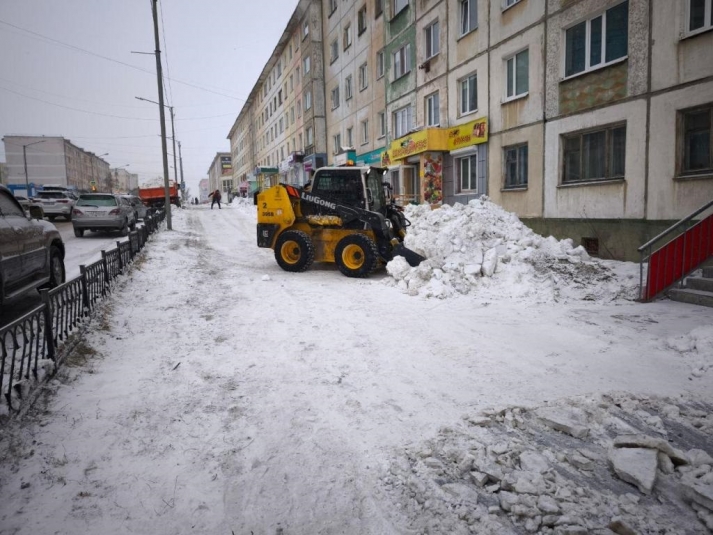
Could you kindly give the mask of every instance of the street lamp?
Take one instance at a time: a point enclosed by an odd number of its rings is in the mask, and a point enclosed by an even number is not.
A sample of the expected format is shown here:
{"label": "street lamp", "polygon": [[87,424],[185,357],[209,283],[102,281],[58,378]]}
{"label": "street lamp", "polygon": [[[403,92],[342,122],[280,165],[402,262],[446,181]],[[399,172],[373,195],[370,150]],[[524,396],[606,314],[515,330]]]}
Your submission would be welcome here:
{"label": "street lamp", "polygon": [[27,164],[26,151],[26,147],[44,142],[49,140],[42,140],[31,143],[22,145],[23,151],[23,155],[24,167],[26,183],[26,195],[29,199],[31,197],[30,192],[28,174]]}

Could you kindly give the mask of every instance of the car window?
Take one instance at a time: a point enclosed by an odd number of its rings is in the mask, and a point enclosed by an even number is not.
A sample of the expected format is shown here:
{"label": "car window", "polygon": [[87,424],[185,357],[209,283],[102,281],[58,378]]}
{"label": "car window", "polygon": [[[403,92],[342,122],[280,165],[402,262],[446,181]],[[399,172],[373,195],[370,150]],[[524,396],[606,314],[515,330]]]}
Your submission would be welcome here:
{"label": "car window", "polygon": [[80,196],[79,200],[77,201],[76,206],[117,206],[116,198],[111,195],[98,195],[90,197]]}
{"label": "car window", "polygon": [[55,191],[42,191],[38,192],[37,197],[47,199],[59,199],[66,198],[66,196],[63,192]]}
{"label": "car window", "polygon": [[10,196],[5,192],[0,192],[0,214],[5,217],[12,216],[16,216],[25,217],[24,212],[21,208],[19,208]]}

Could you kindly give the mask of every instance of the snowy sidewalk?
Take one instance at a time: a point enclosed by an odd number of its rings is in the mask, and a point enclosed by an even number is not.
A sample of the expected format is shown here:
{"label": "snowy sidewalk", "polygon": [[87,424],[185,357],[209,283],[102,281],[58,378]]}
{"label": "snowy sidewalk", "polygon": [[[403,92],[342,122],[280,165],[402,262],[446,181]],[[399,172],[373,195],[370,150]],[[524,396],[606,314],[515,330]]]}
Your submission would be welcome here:
{"label": "snowy sidewalk", "polygon": [[[196,206],[174,212],[174,231],[158,233],[144,257],[111,295],[81,347],[25,421],[12,423],[0,439],[0,533],[315,534],[586,532],[605,532],[613,517],[640,533],[658,527],[677,533],[706,533],[694,510],[677,490],[685,477],[709,478],[703,453],[668,474],[660,473],[652,497],[614,475],[607,462],[607,443],[620,434],[642,433],[667,438],[684,452],[711,448],[713,381],[711,365],[713,310],[666,302],[643,305],[624,301],[543,303],[523,296],[539,294],[520,287],[519,298],[497,299],[493,291],[437,300],[408,295],[383,271],[365,280],[347,279],[331,266],[316,266],[301,275],[280,271],[270,250],[256,248],[254,207],[230,205],[219,211]],[[580,439],[551,429],[535,410],[553,404],[588,431]]]}

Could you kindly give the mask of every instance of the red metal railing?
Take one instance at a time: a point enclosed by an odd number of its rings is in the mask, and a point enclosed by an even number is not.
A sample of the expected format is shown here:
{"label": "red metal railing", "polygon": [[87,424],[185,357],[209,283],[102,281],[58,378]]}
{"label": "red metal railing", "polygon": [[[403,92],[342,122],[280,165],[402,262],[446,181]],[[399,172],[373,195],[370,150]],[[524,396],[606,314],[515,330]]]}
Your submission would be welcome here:
{"label": "red metal railing", "polygon": [[[700,221],[694,222],[693,218],[705,211],[713,205],[713,200],[642,246],[638,249],[642,256],[640,266],[640,299],[644,301],[650,300],[660,293],[676,283],[681,281],[707,259],[713,255],[713,213]],[[668,234],[688,224],[692,224],[687,229],[656,250],[651,252],[653,246]],[[648,267],[645,286],[643,282],[643,266],[648,259]]]}

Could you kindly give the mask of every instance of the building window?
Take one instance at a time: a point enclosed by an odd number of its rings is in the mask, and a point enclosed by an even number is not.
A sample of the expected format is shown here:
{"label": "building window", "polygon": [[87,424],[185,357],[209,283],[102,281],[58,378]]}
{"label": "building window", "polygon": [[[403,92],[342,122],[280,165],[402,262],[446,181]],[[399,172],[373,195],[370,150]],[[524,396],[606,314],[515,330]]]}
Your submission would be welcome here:
{"label": "building window", "polygon": [[359,36],[366,31],[367,8],[365,4],[358,12],[358,34]]}
{"label": "building window", "polygon": [[713,0],[687,0],[688,8],[688,32],[696,32],[696,33],[711,29],[713,28]]}
{"label": "building window", "polygon": [[337,134],[333,136],[333,154],[335,155],[339,153],[341,148],[341,134]]}
{"label": "building window", "polygon": [[713,145],[711,141],[711,132],[713,124],[713,105],[709,104],[705,107],[680,112],[679,115],[682,132],[682,141],[679,145],[682,151],[680,162],[681,175],[709,174],[713,172]]}
{"label": "building window", "polygon": [[303,67],[304,75],[306,76],[310,71],[311,65],[310,56],[306,56],[303,60]]}
{"label": "building window", "polygon": [[307,146],[312,146],[314,142],[313,127],[311,127],[311,126],[307,128],[306,133],[307,142]]}
{"label": "building window", "polygon": [[425,98],[425,106],[426,126],[437,126],[440,124],[439,107],[439,93],[435,92]]}
{"label": "building window", "polygon": [[565,77],[592,70],[604,66],[627,56],[628,52],[628,0],[607,10],[598,16],[580,23],[566,30],[565,35]]}
{"label": "building window", "polygon": [[377,19],[382,15],[384,6],[384,0],[374,0],[375,10],[375,19]]}
{"label": "building window", "polygon": [[361,145],[368,144],[369,140],[369,125],[368,118],[367,120],[363,120],[361,123]]}
{"label": "building window", "polygon": [[384,51],[382,50],[377,52],[376,56],[377,76],[377,80],[384,76],[385,70]]}
{"label": "building window", "polygon": [[311,109],[312,104],[311,99],[312,101],[311,95],[311,91],[306,91],[304,97],[305,111]]}
{"label": "building window", "polygon": [[300,68],[299,66],[295,68],[296,82],[299,84],[301,80],[300,72]]}
{"label": "building window", "polygon": [[526,144],[504,147],[505,177],[505,189],[512,188],[519,188],[526,187],[528,183],[528,144]]}
{"label": "building window", "polygon": [[352,76],[350,75],[345,78],[345,100],[350,100],[352,97]]}
{"label": "building window", "polygon": [[359,90],[362,91],[367,88],[368,84],[368,76],[367,63],[363,63],[359,68]]}
{"label": "building window", "polygon": [[393,0],[393,5],[392,18],[402,11],[403,10],[409,5],[409,1],[407,0]]}
{"label": "building window", "polygon": [[397,110],[393,114],[394,138],[396,139],[406,135],[411,129],[411,106],[407,106]]}
{"label": "building window", "polygon": [[346,130],[346,138],[347,146],[351,148],[353,148],[353,128],[349,126]]}
{"label": "building window", "polygon": [[343,31],[343,48],[344,50],[348,49],[351,45],[352,43],[351,28],[351,24],[347,24]]}
{"label": "building window", "polygon": [[306,20],[303,25],[303,39],[307,37],[309,34],[309,24]]}
{"label": "building window", "polygon": [[477,27],[477,8],[476,4],[477,0],[459,0],[459,23],[460,37],[476,29]]}
{"label": "building window", "polygon": [[329,16],[331,16],[337,9],[337,0],[329,0],[329,5],[330,11]]}
{"label": "building window", "polygon": [[297,116],[299,119],[302,115],[302,106],[301,99],[299,99],[298,98],[296,108],[297,106]]}
{"label": "building window", "polygon": [[407,44],[393,53],[393,67],[394,75],[393,80],[396,80],[407,74],[411,71],[411,49],[410,44]]}
{"label": "building window", "polygon": [[386,133],[386,115],[384,111],[378,113],[377,117],[378,121],[378,125],[379,131],[378,138],[382,138],[385,137]]}
{"label": "building window", "polygon": [[339,107],[340,103],[339,88],[339,86],[336,86],[336,87],[332,89],[331,94],[332,110],[333,110]]}
{"label": "building window", "polygon": [[458,176],[458,193],[478,193],[477,188],[477,155],[464,157],[455,159],[455,165]]}
{"label": "building window", "polygon": [[439,24],[437,20],[425,28],[425,37],[426,59],[431,58],[439,53]]}
{"label": "building window", "polygon": [[503,10],[504,10],[515,4],[520,2],[520,0],[503,0]]}
{"label": "building window", "polygon": [[526,49],[506,60],[506,96],[508,99],[526,95],[529,90],[529,50]]}
{"label": "building window", "polygon": [[473,74],[459,82],[460,92],[460,114],[463,115],[477,111],[477,75]]}
{"label": "building window", "polygon": [[290,120],[291,124],[294,124],[295,120],[295,109],[293,105],[290,110]]}
{"label": "building window", "polygon": [[563,157],[564,169],[562,183],[574,183],[579,182],[623,178],[625,173],[626,125],[620,124],[589,131],[563,135],[564,152]]}
{"label": "building window", "polygon": [[337,60],[339,55],[338,48],[338,41],[336,38],[330,45],[330,64]]}

